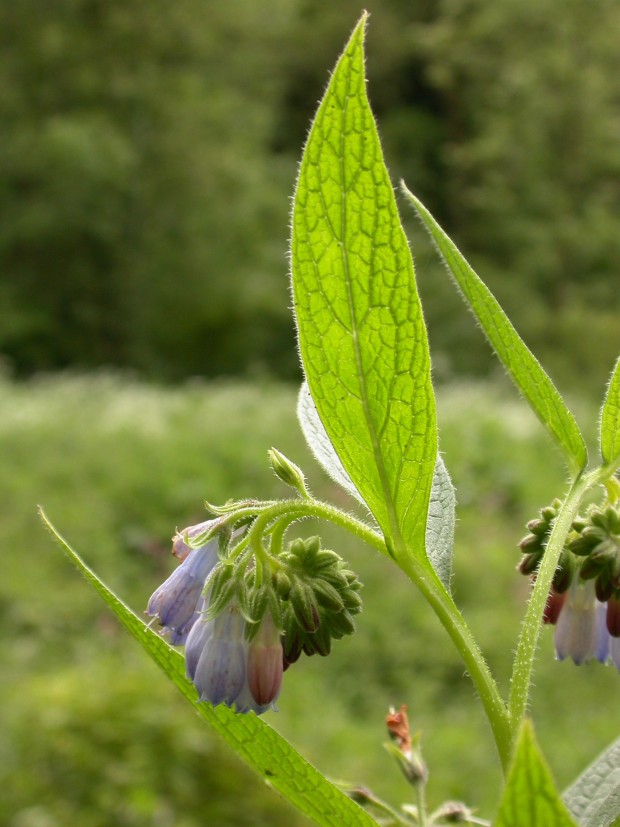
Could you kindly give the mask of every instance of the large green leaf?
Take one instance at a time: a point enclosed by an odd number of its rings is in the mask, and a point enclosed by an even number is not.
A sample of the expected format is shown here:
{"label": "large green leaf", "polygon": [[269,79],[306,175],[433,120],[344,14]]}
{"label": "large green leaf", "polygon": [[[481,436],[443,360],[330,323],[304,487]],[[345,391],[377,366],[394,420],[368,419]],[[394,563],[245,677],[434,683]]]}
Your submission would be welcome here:
{"label": "large green leaf", "polygon": [[278,790],[284,797],[317,824],[332,827],[347,825],[351,827],[376,827],[376,823],[372,818],[294,750],[292,746],[255,714],[238,714],[224,706],[214,707],[206,703],[198,703],[195,689],[185,676],[184,658],[160,636],[146,625],[103,583],[52,525],[42,510],[42,519],[71,561],[96,590],[123,625],[162,669],[203,720],[272,786]]}
{"label": "large green leaf", "polygon": [[467,262],[456,246],[425,207],[403,184],[403,191],[419,215],[458,286],[479,322],[490,343],[510,376],[537,416],[563,452],[569,467],[576,476],[587,464],[587,448],[576,421],[549,377],[523,341],[493,295]]}
{"label": "large green leaf", "polygon": [[367,100],[363,48],[365,15],[356,27],[336,67],[313,124],[303,156],[295,197],[292,222],[292,278],[300,350],[310,391],[330,441],[353,484],[374,515],[396,557],[412,548],[421,558],[424,554],[425,526],[437,449],[435,413],[427,338],[415,281],[411,256],[398,214],[393,190],[384,162],[375,123]]}
{"label": "large green leaf", "polygon": [[620,815],[620,738],[595,760],[595,761],[565,792],[563,798],[571,813],[582,827],[609,827],[615,825]]}
{"label": "large green leaf", "polygon": [[601,415],[600,438],[601,453],[605,462],[609,464],[615,464],[620,458],[620,359],[619,359],[612,374],[609,384]]}
{"label": "large green leaf", "polygon": [[535,739],[532,725],[529,720],[525,720],[520,732],[507,782],[503,794],[497,819],[494,823],[494,827],[576,827],[556,789],[553,780]]}

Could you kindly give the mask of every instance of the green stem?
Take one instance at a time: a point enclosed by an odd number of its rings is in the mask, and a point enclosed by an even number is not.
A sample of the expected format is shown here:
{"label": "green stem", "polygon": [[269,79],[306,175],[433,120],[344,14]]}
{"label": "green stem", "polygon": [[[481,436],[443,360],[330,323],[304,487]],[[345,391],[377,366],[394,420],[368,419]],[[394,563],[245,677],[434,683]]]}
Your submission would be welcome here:
{"label": "green stem", "polygon": [[512,739],[516,737],[523,719],[526,715],[535,656],[542,627],[542,619],[552,582],[567,535],[577,514],[584,495],[590,488],[602,482],[609,472],[606,468],[578,477],[572,485],[554,523],[544,555],[536,576],[536,581],[528,605],[518,644],[512,673],[509,706],[510,719],[512,728]]}
{"label": "green stem", "polygon": [[489,721],[502,767],[506,773],[509,764],[511,747],[511,730],[508,710],[487,664],[473,636],[460,612],[449,594],[443,586],[429,563],[410,556],[401,557],[401,567],[428,601],[450,637],[464,662],[470,677],[476,688],[487,717]]}
{"label": "green stem", "polygon": [[[464,619],[448,593],[441,583],[427,559],[419,560],[409,553],[399,555],[401,567],[426,598],[455,645],[477,690],[491,726],[502,767],[507,770],[509,761],[511,736],[507,708],[500,694],[496,683]],[[326,520],[345,529],[387,556],[392,557],[382,536],[357,519],[325,503],[314,500],[308,501],[293,500],[288,503],[289,512],[297,511],[300,517],[313,517]],[[261,518],[266,520],[275,515],[275,507],[262,512]],[[278,504],[278,513],[283,504]]]}
{"label": "green stem", "polygon": [[419,827],[426,827],[427,823],[426,801],[425,790],[425,784],[421,782],[415,786],[416,796],[416,802]]}

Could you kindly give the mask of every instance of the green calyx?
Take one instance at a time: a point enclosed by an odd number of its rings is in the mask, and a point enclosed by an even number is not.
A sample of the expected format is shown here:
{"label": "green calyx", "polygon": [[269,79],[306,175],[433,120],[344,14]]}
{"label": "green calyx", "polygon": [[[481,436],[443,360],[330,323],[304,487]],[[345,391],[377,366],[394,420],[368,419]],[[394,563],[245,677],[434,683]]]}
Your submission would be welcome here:
{"label": "green calyx", "polygon": [[[565,546],[561,553],[553,581],[553,590],[560,594],[567,591],[575,576],[583,581],[594,580],[597,597],[601,602],[620,597],[620,504],[616,499],[613,503],[608,500],[601,506],[590,506],[586,513],[575,518]],[[540,510],[540,516],[528,523],[529,533],[518,543],[523,555],[518,568],[523,575],[535,575],[544,553],[553,522],[561,505],[558,499],[550,505]]]}
{"label": "green calyx", "polygon": [[291,663],[297,660],[303,652],[309,656],[315,654],[326,656],[331,650],[331,641],[353,633],[355,629],[354,615],[362,610],[362,602],[359,592],[361,584],[355,573],[346,568],[346,564],[335,552],[321,548],[319,537],[313,537],[306,540],[294,540],[281,556],[280,561],[291,586],[283,611],[284,634],[283,645],[286,660]]}
{"label": "green calyx", "polygon": [[357,576],[335,552],[321,547],[320,538],[296,539],[277,555],[261,546],[262,553],[259,557],[252,555],[253,547],[243,537],[228,549],[228,555],[215,566],[205,585],[205,594],[208,598],[207,617],[214,618],[231,602],[236,603],[246,622],[246,639],[253,640],[264,617],[269,613],[277,628],[281,630],[285,660],[289,664],[297,660],[302,653],[328,655],[333,641],[355,632],[354,616],[362,610],[362,600],[359,593],[362,585]]}
{"label": "green calyx", "polygon": [[580,577],[584,580],[594,580],[597,597],[600,601],[604,602],[620,594],[620,510],[617,505],[608,504],[602,507],[592,506],[585,515],[574,521],[573,526],[574,534],[567,547],[573,554],[582,559],[580,569]]}

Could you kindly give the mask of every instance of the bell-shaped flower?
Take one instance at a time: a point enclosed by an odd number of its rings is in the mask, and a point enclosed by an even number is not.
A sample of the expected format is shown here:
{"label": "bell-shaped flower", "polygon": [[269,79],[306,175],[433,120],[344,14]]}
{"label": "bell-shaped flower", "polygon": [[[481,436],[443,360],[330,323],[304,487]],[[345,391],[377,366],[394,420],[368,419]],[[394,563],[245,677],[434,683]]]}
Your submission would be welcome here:
{"label": "bell-shaped flower", "polygon": [[154,592],[149,601],[146,612],[150,616],[158,618],[164,632],[170,632],[170,641],[175,645],[182,645],[199,616],[199,607],[206,578],[218,562],[218,542],[216,538],[209,540],[205,545],[195,549],[189,549],[184,538],[198,535],[206,530],[211,523],[203,523],[187,529],[175,537],[174,553],[179,545],[180,556],[188,549],[183,561],[164,583]]}
{"label": "bell-shaped flower", "polygon": [[609,655],[609,635],[606,624],[606,607],[596,599],[593,580],[589,580],[584,583],[575,578],[570,587],[556,624],[554,639],[557,658],[561,660],[570,656],[576,665],[595,658],[604,663]]}
{"label": "bell-shaped flower", "polygon": [[281,689],[283,672],[283,649],[281,641],[281,633],[273,621],[271,614],[267,612],[261,621],[259,629],[249,646],[248,663],[248,684],[252,698],[260,707],[267,707],[276,701]]}
{"label": "bell-shaped flower", "polygon": [[215,706],[222,703],[233,707],[243,690],[246,680],[246,669],[248,644],[245,638],[245,622],[236,605],[232,602],[214,620],[198,620],[188,638],[186,649],[186,669],[198,692],[200,701],[207,701]]}

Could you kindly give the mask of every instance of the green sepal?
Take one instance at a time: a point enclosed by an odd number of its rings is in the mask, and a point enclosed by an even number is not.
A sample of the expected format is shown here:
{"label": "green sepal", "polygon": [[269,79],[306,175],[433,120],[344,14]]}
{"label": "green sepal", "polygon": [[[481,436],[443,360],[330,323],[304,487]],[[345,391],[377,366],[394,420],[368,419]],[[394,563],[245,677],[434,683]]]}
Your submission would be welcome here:
{"label": "green sepal", "polygon": [[316,578],[309,582],[319,605],[330,611],[338,612],[344,609],[345,604],[341,593],[328,582],[320,578]]}
{"label": "green sepal", "polygon": [[242,588],[241,583],[237,577],[237,573],[234,566],[226,562],[220,562],[209,576],[205,584],[205,594],[209,594],[209,603],[207,611],[205,615],[208,620],[214,619],[237,594]]}
{"label": "green sepal", "polygon": [[351,614],[346,610],[345,610],[330,617],[330,631],[333,637],[337,639],[354,634],[356,630],[356,625]]}
{"label": "green sepal", "polygon": [[313,590],[309,585],[298,578],[293,582],[289,596],[290,605],[297,621],[306,632],[314,632],[318,627],[318,610],[315,599]]}

